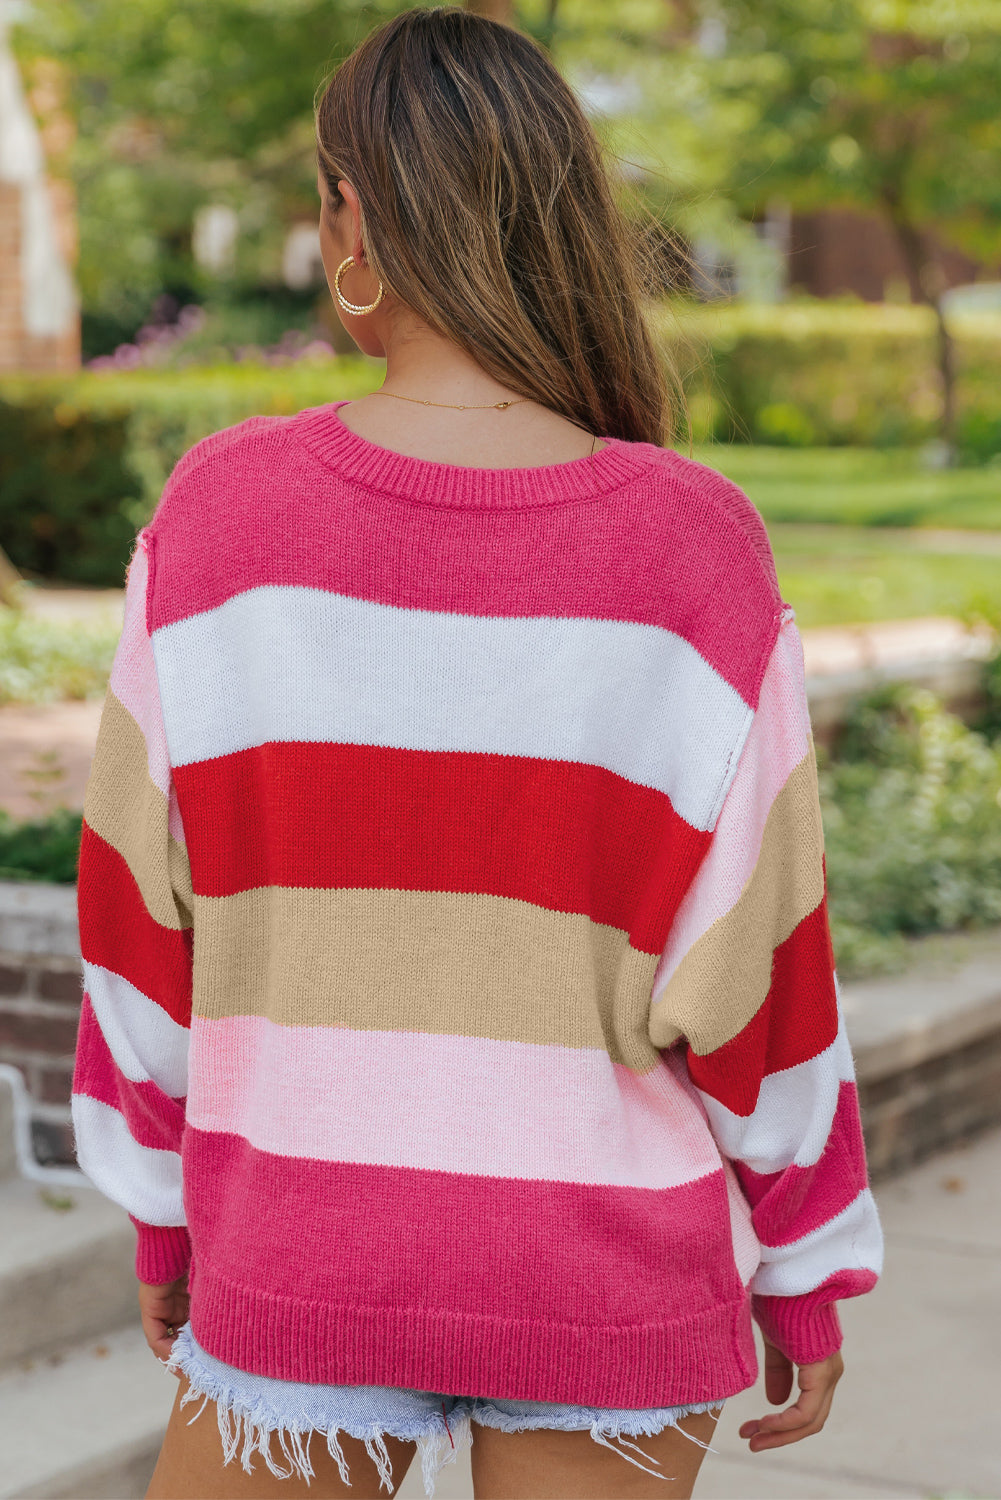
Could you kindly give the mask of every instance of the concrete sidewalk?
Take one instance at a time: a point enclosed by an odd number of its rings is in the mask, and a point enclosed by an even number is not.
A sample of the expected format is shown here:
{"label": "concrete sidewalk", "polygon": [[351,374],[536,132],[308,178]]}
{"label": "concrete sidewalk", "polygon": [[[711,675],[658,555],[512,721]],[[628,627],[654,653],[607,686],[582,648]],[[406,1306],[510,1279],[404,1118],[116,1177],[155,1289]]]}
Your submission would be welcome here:
{"label": "concrete sidewalk", "polygon": [[[1001,1332],[1001,1131],[942,1155],[876,1189],[887,1241],[884,1277],[872,1294],[842,1304],[845,1370],[828,1423],[822,1433],[781,1449],[753,1455],[736,1433],[744,1421],[772,1410],[760,1384],[728,1402],[695,1491],[696,1500],[932,1500],[997,1500],[1001,1495],[1001,1424],[998,1417]],[[473,1500],[468,1454],[457,1467],[442,1470],[435,1500]],[[416,1464],[397,1491],[398,1500],[420,1500],[424,1492]]]}

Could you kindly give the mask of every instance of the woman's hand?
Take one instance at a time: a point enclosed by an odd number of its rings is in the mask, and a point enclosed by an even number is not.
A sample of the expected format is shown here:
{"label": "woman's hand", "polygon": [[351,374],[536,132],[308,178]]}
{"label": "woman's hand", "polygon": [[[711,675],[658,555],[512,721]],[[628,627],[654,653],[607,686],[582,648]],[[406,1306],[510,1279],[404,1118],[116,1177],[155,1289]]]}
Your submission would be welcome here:
{"label": "woman's hand", "polygon": [[158,1359],[167,1360],[170,1355],[176,1329],[188,1319],[189,1297],[187,1287],[187,1271],[183,1276],[171,1283],[163,1285],[149,1285],[140,1282],[138,1291],[142,1327],[147,1343]]}
{"label": "woman's hand", "polygon": [[[749,1447],[752,1452],[783,1446],[817,1433],[823,1428],[830,1410],[835,1387],[845,1368],[839,1351],[823,1361],[798,1366],[799,1399],[783,1412],[765,1415],[762,1419],[745,1422],[739,1429],[739,1435],[750,1440]],[[786,1401],[791,1393],[793,1363],[765,1337],[765,1385],[767,1398],[775,1405]]]}

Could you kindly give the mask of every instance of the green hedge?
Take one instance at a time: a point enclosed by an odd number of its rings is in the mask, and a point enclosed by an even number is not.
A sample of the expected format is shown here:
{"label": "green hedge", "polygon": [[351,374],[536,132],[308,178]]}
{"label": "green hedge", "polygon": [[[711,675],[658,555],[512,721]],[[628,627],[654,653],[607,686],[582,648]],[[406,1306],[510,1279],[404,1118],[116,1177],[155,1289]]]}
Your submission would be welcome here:
{"label": "green hedge", "polygon": [[16,821],[4,810],[0,808],[0,880],[39,881],[70,884],[76,881],[82,819],[81,812],[61,809],[45,817],[26,821]]}
{"label": "green hedge", "polygon": [[[896,685],[862,702],[841,730],[830,759],[822,758],[820,781],[834,945],[841,971],[847,976],[902,967],[906,936],[971,929],[1001,924],[1001,739],[995,738],[990,707],[978,732],[944,710],[935,695],[909,685]],[[988,670],[989,698],[999,670],[996,662]]]}
{"label": "green hedge", "polygon": [[[665,310],[659,321],[660,332],[681,366],[692,413],[695,439],[791,446],[907,446],[935,439],[941,408],[940,384],[935,359],[935,324],[931,311],[922,307],[806,300],[777,306],[707,305]],[[1001,314],[954,317],[951,326],[957,344],[959,444],[965,462],[980,463],[1001,451]]]}
{"label": "green hedge", "polygon": [[[23,570],[90,584],[119,584],[135,530],[147,519],[177,458],[198,439],[255,413],[287,412],[365,393],[381,381],[381,363],[347,355],[330,362],[192,367],[183,371],[85,372],[66,378],[23,378],[0,381],[0,544]],[[793,302],[778,307],[696,306],[667,309],[657,315],[658,333],[682,370],[697,439],[792,445],[908,445],[934,438],[939,404],[933,321],[927,308]],[[962,452],[973,463],[1001,450],[1001,314],[954,321],[959,351]]]}
{"label": "green hedge", "polygon": [[9,703],[45,703],[103,698],[122,626],[116,611],[109,609],[105,618],[88,621],[39,618],[28,610],[22,612],[0,609],[0,706]]}
{"label": "green hedge", "polygon": [[147,520],[177,459],[200,438],[259,413],[284,413],[362,394],[379,383],[381,367],[372,362],[352,358],[275,367],[236,364],[218,368],[197,367],[183,371],[83,372],[71,377],[23,377],[0,381],[0,544],[16,566],[31,573],[92,585],[120,586],[136,529]]}

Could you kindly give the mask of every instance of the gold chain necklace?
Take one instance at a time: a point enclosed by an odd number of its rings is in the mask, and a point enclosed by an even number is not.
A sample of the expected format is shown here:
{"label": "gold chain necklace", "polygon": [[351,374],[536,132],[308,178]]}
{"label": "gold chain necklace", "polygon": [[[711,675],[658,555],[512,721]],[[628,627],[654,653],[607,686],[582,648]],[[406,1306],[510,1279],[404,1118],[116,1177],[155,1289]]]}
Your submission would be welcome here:
{"label": "gold chain necklace", "polygon": [[370,393],[376,395],[383,395],[428,406],[443,407],[462,410],[499,409],[505,409],[515,404],[521,404],[530,400],[530,398],[520,398],[481,405],[467,404],[442,403],[420,398],[414,398],[383,390],[378,390]]}
{"label": "gold chain necklace", "polygon": [[[435,402],[427,399],[410,397],[380,389],[370,393],[376,395],[383,395],[423,405],[462,410],[506,409],[513,405],[528,402],[532,398],[520,398],[481,405],[445,403]],[[592,448],[589,456],[593,456],[597,435],[592,437]]]}

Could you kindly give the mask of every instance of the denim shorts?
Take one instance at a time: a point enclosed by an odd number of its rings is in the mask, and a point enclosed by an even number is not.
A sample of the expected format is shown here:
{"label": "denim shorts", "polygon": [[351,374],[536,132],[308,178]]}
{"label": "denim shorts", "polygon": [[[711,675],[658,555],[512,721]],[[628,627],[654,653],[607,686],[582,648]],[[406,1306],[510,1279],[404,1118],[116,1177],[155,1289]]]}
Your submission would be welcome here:
{"label": "denim shorts", "polygon": [[[320,1432],[345,1484],[351,1484],[338,1432],[363,1441],[388,1492],[393,1493],[391,1464],[384,1436],[417,1442],[426,1496],[433,1497],[437,1473],[472,1445],[472,1422],[510,1432],[532,1429],[589,1430],[593,1440],[659,1478],[671,1478],[627,1455],[611,1438],[656,1463],[625,1436],[652,1436],[687,1415],[710,1411],[718,1420],[724,1400],[646,1410],[610,1409],[549,1402],[457,1396],[446,1393],[380,1386],[308,1384],[250,1374],[220,1361],[199,1346],[187,1322],[179,1327],[165,1369],[182,1373],[190,1384],[180,1404],[203,1398],[195,1419],[210,1400],[216,1403],[224,1466],[239,1453],[243,1469],[251,1474],[253,1453],[259,1452],[273,1475],[282,1480],[296,1473],[308,1482],[316,1476],[307,1453],[312,1432]],[[276,1434],[288,1468],[277,1467],[270,1453],[270,1434]],[[703,1449],[709,1447],[681,1428],[677,1429]]]}

